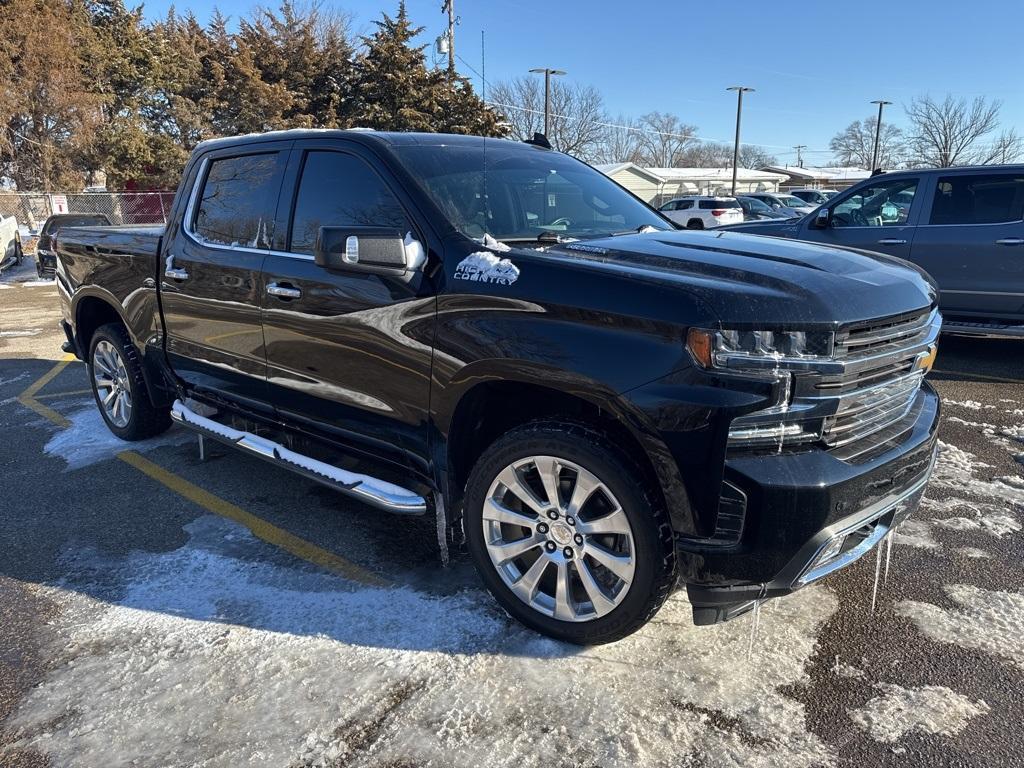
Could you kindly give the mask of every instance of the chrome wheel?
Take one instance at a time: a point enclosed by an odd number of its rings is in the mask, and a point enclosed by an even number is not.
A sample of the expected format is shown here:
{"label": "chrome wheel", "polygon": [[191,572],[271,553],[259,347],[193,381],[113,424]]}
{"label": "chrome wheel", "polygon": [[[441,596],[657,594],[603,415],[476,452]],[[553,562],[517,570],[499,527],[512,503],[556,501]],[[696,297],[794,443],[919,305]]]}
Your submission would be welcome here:
{"label": "chrome wheel", "polygon": [[633,533],[626,513],[608,487],[584,467],[567,460],[549,456],[534,456],[515,461],[499,473],[487,492],[482,517],[484,540],[491,562],[505,584],[519,599],[537,611],[561,621],[586,622],[607,614],[623,601],[632,583],[635,569],[635,547]]}
{"label": "chrome wheel", "polygon": [[93,352],[92,363],[93,377],[100,404],[107,418],[111,423],[120,428],[127,426],[131,418],[132,410],[131,388],[127,371],[119,350],[112,344],[104,339],[97,343]]}

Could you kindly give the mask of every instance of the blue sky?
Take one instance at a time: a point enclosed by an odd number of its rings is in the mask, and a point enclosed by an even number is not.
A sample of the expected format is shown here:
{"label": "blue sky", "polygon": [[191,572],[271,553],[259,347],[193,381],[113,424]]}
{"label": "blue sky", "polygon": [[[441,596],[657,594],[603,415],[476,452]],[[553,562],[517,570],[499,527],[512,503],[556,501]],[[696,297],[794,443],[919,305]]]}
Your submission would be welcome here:
{"label": "blue sky", "polygon": [[[968,4],[946,0],[913,0],[777,3],[630,0],[626,2],[571,0],[455,0],[461,22],[455,34],[459,68],[478,88],[481,65],[481,31],[485,31],[487,80],[493,82],[544,66],[565,69],[570,80],[593,85],[603,93],[609,112],[637,115],[654,110],[673,112],[698,127],[701,137],[732,142],[736,98],[724,88],[739,83],[758,89],[744,100],[743,141],[761,144],[785,161],[794,158],[793,144],[808,145],[805,164],[828,160],[828,139],[853,120],[873,114],[872,99],[884,98],[895,103],[886,111],[886,121],[903,123],[902,105],[918,94],[992,97],[1003,101],[1002,124],[1024,133],[1024,84],[1019,63],[1024,12],[1022,0],[975,0]],[[394,14],[398,1],[327,0],[327,4],[353,12],[355,32],[369,32],[382,9]],[[446,26],[440,0],[407,0],[408,13],[415,23],[426,26],[421,42],[431,42]],[[220,0],[220,11],[232,17],[247,14],[254,4],[245,0]],[[191,8],[202,21],[208,18],[212,5],[178,0],[178,11]],[[151,0],[144,7],[150,17],[164,15],[171,0]]]}

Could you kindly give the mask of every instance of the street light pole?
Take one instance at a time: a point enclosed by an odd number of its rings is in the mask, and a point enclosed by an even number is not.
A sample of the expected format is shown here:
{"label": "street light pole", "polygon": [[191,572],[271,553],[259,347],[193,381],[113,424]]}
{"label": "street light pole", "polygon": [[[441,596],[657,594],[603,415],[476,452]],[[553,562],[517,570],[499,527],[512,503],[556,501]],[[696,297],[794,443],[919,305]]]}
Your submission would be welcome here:
{"label": "street light pole", "polygon": [[567,75],[565,71],[547,68],[535,68],[528,71],[532,73],[540,73],[544,74],[545,80],[544,103],[544,134],[546,138],[549,134],[550,122],[550,80],[551,76]]}
{"label": "street light pole", "polygon": [[893,104],[892,102],[883,100],[875,100],[870,103],[878,105],[878,115],[876,123],[876,127],[872,157],[872,166],[870,170],[873,172],[878,168],[878,164],[880,147],[880,136],[882,121],[882,114],[884,106]]}
{"label": "street light pole", "polygon": [[741,119],[743,96],[744,92],[754,92],[753,88],[742,86],[732,86],[727,88],[728,91],[736,91],[737,95],[737,108],[734,147],[731,192],[735,197],[737,184],[737,172],[739,155]]}

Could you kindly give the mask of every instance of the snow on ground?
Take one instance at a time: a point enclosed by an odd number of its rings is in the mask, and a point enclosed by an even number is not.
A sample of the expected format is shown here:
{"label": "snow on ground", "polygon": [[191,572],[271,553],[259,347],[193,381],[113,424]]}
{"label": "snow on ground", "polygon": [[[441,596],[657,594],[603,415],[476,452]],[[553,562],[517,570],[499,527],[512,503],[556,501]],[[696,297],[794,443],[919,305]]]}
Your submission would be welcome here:
{"label": "snow on ground", "polygon": [[988,654],[1008,659],[1024,669],[1024,594],[1015,592],[991,591],[968,585],[947,585],[944,590],[959,608],[947,609],[929,603],[914,601],[901,601],[894,606],[896,613],[912,620],[923,634],[933,640],[980,650]]}
{"label": "snow on ground", "polygon": [[990,559],[994,556],[988,552],[979,548],[971,547],[963,547],[956,550],[960,553],[969,558],[980,559]]}
{"label": "snow on ground", "polygon": [[925,686],[909,689],[894,684],[880,683],[874,686],[883,693],[871,699],[863,708],[847,711],[851,719],[877,741],[887,743],[894,743],[908,733],[916,731],[932,735],[951,736],[956,735],[966,727],[970,719],[988,713],[990,708],[983,700],[973,701],[943,686]]}
{"label": "snow on ground", "polygon": [[108,429],[97,407],[93,403],[73,413],[69,418],[71,426],[56,432],[43,448],[46,455],[57,455],[64,459],[68,470],[73,470],[113,458],[119,453],[129,449],[138,452],[146,452],[165,445],[177,445],[196,439],[185,431],[173,428],[164,434],[152,439],[129,443],[118,438]]}
{"label": "snow on ground", "polygon": [[923,549],[938,550],[942,548],[939,542],[933,537],[929,523],[915,518],[909,518],[899,525],[894,534],[894,543],[898,545],[905,545]]}
{"label": "snow on ground", "polygon": [[65,584],[43,588],[64,610],[54,626],[61,651],[47,678],[29,693],[9,723],[23,746],[45,751],[60,766],[95,766],[116,754],[122,763],[230,766],[435,764],[448,766],[635,765],[804,766],[833,764],[836,756],[806,728],[803,706],[781,691],[809,681],[805,668],[815,648],[816,634],[838,607],[834,595],[822,587],[806,588],[763,613],[753,661],[746,661],[750,619],[709,627],[692,627],[688,602],[677,594],[642,632],[616,644],[584,650],[542,638],[505,617],[486,594],[474,588],[441,598],[406,587],[369,590],[308,569],[273,564],[249,533],[219,518],[205,517],[189,525],[190,541],[177,551],[101,561],[127,584],[123,593],[106,604]]}

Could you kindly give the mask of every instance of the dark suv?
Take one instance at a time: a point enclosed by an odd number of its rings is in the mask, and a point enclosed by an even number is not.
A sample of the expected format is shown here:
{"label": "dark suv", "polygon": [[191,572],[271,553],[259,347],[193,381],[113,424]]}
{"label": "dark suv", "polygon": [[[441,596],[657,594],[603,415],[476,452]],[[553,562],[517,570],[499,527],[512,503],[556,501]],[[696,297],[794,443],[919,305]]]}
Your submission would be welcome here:
{"label": "dark suv", "polygon": [[55,274],[56,264],[56,255],[53,243],[56,234],[61,227],[88,226],[110,226],[112,221],[103,213],[85,213],[83,214],[59,214],[51,215],[45,222],[41,230],[37,243],[36,266],[37,275],[41,279]]}
{"label": "dark suv", "polygon": [[786,222],[755,222],[726,227],[731,230],[798,239],[883,252],[918,264],[934,278],[940,289],[945,331],[1024,337],[1024,164],[905,171],[874,176],[839,194],[805,218]]}

